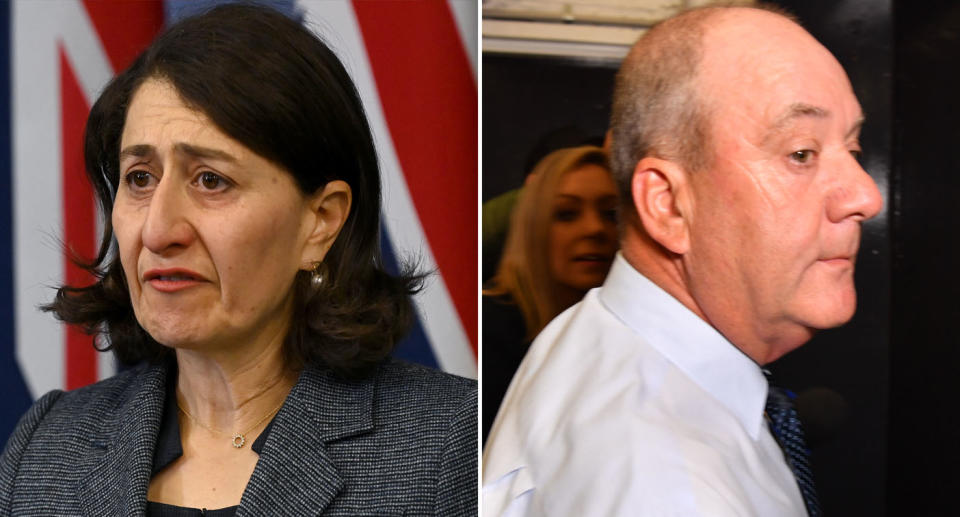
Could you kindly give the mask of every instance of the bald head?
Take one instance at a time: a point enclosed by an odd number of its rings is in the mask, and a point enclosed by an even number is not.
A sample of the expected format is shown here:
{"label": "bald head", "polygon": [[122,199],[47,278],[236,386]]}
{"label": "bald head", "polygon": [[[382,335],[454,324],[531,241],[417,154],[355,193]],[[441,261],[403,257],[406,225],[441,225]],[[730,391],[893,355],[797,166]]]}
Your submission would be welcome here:
{"label": "bald head", "polygon": [[[726,61],[722,55],[731,39],[737,39],[738,46],[756,41],[758,25],[778,29],[788,26],[788,32],[802,32],[811,42],[816,43],[787,13],[775,9],[744,7],[708,7],[688,11],[657,24],[639,39],[623,62],[616,78],[611,125],[612,135],[611,164],[624,202],[629,208],[631,197],[630,183],[637,161],[646,156],[653,156],[677,162],[689,171],[696,171],[708,166],[712,157],[711,153],[709,119],[713,105],[709,95],[701,95],[702,91],[713,92],[712,88],[705,88],[701,77],[729,81],[729,73],[742,76],[745,70],[740,64]],[[630,209],[624,211],[628,216],[634,212]],[[716,73],[723,68],[728,74]],[[736,85],[740,81],[732,80],[730,84]]]}

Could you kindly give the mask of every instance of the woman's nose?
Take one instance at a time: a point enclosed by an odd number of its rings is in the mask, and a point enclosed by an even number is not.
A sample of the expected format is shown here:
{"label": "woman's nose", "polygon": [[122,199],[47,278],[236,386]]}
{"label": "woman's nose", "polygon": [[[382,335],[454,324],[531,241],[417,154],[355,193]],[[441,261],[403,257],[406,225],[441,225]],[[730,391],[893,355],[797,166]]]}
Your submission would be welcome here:
{"label": "woman's nose", "polygon": [[141,236],[144,247],[156,254],[164,254],[176,249],[187,247],[193,241],[195,234],[187,219],[188,203],[185,192],[175,182],[168,180],[159,183],[151,198]]}
{"label": "woman's nose", "polygon": [[594,237],[602,237],[606,235],[607,226],[600,209],[589,209],[585,211],[582,223],[582,228],[585,234]]}

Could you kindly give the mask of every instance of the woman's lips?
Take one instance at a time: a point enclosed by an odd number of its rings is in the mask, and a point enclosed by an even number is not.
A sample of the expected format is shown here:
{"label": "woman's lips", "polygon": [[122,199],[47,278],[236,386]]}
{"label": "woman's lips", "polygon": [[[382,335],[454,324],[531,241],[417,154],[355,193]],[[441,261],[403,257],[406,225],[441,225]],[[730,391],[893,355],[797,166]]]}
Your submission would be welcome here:
{"label": "woman's lips", "polygon": [[167,293],[180,291],[200,284],[207,281],[199,274],[190,270],[179,268],[170,268],[168,269],[155,269],[147,271],[143,276],[144,282],[158,291]]}
{"label": "woman's lips", "polygon": [[573,258],[574,261],[599,262],[607,262],[611,261],[613,257],[610,255],[599,253],[594,254],[584,254],[578,255]]}
{"label": "woman's lips", "polygon": [[610,265],[612,261],[612,256],[604,254],[581,254],[583,255],[578,255],[573,258],[573,262],[583,267],[590,269],[602,270],[605,271]]}

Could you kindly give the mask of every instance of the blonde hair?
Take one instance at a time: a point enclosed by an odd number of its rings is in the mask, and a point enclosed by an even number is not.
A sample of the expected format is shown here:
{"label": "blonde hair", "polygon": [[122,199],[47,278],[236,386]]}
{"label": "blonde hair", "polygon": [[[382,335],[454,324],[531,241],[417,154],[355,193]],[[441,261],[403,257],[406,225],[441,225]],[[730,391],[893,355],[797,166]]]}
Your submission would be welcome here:
{"label": "blonde hair", "polygon": [[510,296],[523,315],[527,331],[527,340],[535,337],[547,323],[566,308],[559,300],[557,284],[551,276],[549,260],[549,232],[552,220],[553,202],[563,176],[568,172],[587,164],[596,164],[610,171],[607,156],[600,147],[589,145],[579,147],[560,149],[549,154],[536,165],[521,193],[511,215],[511,221],[503,253],[496,273],[483,294],[493,296]]}

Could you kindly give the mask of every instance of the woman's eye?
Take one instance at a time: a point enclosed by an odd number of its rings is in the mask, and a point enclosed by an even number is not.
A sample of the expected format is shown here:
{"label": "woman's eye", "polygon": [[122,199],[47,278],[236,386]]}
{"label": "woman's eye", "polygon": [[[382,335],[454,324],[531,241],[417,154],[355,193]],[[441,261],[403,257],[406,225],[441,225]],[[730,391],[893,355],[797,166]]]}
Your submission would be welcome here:
{"label": "woman's eye", "polygon": [[141,189],[149,187],[152,179],[152,174],[148,172],[140,170],[136,170],[127,174],[125,178],[128,185]]}
{"label": "woman's eye", "polygon": [[854,149],[850,151],[851,154],[858,162],[861,161],[863,155],[862,151],[857,149]]}
{"label": "woman's eye", "polygon": [[790,158],[795,162],[801,164],[805,164],[809,163],[812,159],[814,155],[814,151],[810,150],[800,150],[794,152],[790,154]]}
{"label": "woman's eye", "polygon": [[199,183],[204,189],[211,190],[216,190],[221,189],[227,186],[227,181],[217,174],[209,171],[201,173],[198,179]]}
{"label": "woman's eye", "polygon": [[579,214],[578,210],[565,209],[561,209],[554,212],[554,220],[567,222],[572,221],[578,218]]}

